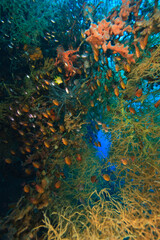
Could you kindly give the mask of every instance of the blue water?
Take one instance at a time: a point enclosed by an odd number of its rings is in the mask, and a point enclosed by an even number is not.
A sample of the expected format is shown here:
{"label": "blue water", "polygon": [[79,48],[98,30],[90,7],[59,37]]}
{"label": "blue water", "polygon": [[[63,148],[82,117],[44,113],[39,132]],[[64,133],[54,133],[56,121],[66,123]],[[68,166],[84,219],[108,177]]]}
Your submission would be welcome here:
{"label": "blue water", "polygon": [[97,136],[98,140],[101,144],[101,147],[98,147],[94,146],[97,150],[97,154],[96,154],[100,159],[100,160],[104,158],[108,158],[109,154],[109,152],[111,144],[111,136],[110,132],[106,137],[106,133],[105,133],[101,130],[99,130]]}

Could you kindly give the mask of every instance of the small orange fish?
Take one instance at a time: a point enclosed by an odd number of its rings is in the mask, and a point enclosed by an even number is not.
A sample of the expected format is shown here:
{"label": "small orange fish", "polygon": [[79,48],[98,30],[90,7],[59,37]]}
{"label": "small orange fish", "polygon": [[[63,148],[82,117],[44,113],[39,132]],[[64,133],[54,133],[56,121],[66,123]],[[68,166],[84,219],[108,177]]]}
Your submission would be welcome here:
{"label": "small orange fish", "polygon": [[114,93],[118,98],[119,94],[119,90],[117,86],[116,85],[114,89]]}
{"label": "small orange fish", "polygon": [[37,209],[43,209],[43,208],[48,206],[49,202],[49,201],[45,199],[46,200],[44,200],[38,205]]}
{"label": "small orange fish", "polygon": [[63,144],[67,146],[68,144],[68,140],[66,138],[62,138],[62,140]]}
{"label": "small orange fish", "polygon": [[107,65],[108,63],[108,59],[105,55],[105,59]]}
{"label": "small orange fish", "polygon": [[123,165],[127,165],[128,162],[127,159],[123,158],[122,157],[121,161]]}
{"label": "small orange fish", "polygon": [[159,100],[153,105],[157,108],[160,104],[160,100]]}
{"label": "small orange fish", "polygon": [[95,83],[94,85],[94,90],[96,90],[97,89],[97,85]]}
{"label": "small orange fish", "polygon": [[18,130],[19,134],[22,136],[24,136],[25,135],[23,131],[22,130]]}
{"label": "small orange fish", "polygon": [[118,61],[121,61],[121,58],[118,56],[117,56],[114,58]]}
{"label": "small orange fish", "polygon": [[54,186],[55,186],[56,189],[59,189],[61,186],[61,181],[57,181]]}
{"label": "small orange fish", "polygon": [[54,101],[53,99],[53,104],[57,106],[59,106],[59,102],[55,99]]}
{"label": "small orange fish", "polygon": [[107,93],[109,90],[106,84],[105,84],[104,88]]}
{"label": "small orange fish", "polygon": [[48,184],[48,182],[46,178],[43,178],[41,182],[41,185],[44,190]]}
{"label": "small orange fish", "polygon": [[105,132],[108,132],[108,126],[107,128],[106,124],[102,124],[102,127]]}
{"label": "small orange fish", "polygon": [[97,124],[95,124],[96,131],[97,130],[99,130],[99,128]]}
{"label": "small orange fish", "polygon": [[5,161],[7,164],[11,164],[12,162],[13,161],[9,158],[6,158]]}
{"label": "small orange fish", "polygon": [[99,56],[95,54],[94,53],[94,58],[97,63],[99,59]]}
{"label": "small orange fish", "polygon": [[29,142],[25,141],[25,143],[24,141],[25,145],[30,146],[32,144]]}
{"label": "small orange fish", "polygon": [[38,199],[32,197],[31,199],[30,197],[30,202],[35,205],[39,204],[38,203]]}
{"label": "small orange fish", "polygon": [[129,59],[127,59],[128,64],[130,65],[131,64],[131,60]]}
{"label": "small orange fish", "polygon": [[138,59],[140,56],[140,51],[137,45],[135,44],[137,43],[134,43],[136,55]]}
{"label": "small orange fish", "polygon": [[30,186],[29,185],[25,185],[23,189],[25,193],[29,193],[30,191]]}
{"label": "small orange fish", "polygon": [[126,86],[124,82],[122,81],[124,80],[120,80],[120,85],[122,89],[126,89]]}
{"label": "small orange fish", "polygon": [[50,145],[45,139],[44,144],[47,149],[48,147],[49,149]]}
{"label": "small orange fish", "polygon": [[77,158],[76,156],[77,161],[82,161],[82,158],[80,154],[77,154]]}
{"label": "small orange fish", "polygon": [[143,96],[142,95],[142,89],[138,89],[136,92],[136,96],[139,97]]}
{"label": "small orange fish", "polygon": [[46,80],[44,80],[44,81],[46,85],[50,85],[50,82]]}
{"label": "small orange fish", "polygon": [[26,152],[30,153],[31,151],[31,149],[27,146],[26,145],[25,150]]}
{"label": "small orange fish", "polygon": [[57,131],[52,127],[50,128],[51,132],[55,133]]}
{"label": "small orange fish", "polygon": [[60,176],[62,176],[62,178],[65,178],[65,176],[63,172],[60,172]]}
{"label": "small orange fish", "polygon": [[130,107],[129,106],[129,111],[133,114],[135,114],[136,113],[134,108]]}
{"label": "small orange fish", "polygon": [[112,110],[111,109],[109,105],[106,106],[107,110],[108,111]]}
{"label": "small orange fish", "polygon": [[22,111],[27,113],[28,111],[29,113],[29,106],[25,104],[22,108]]}
{"label": "small orange fish", "polygon": [[94,85],[92,83],[90,86],[92,91],[96,90],[94,89]]}
{"label": "small orange fish", "polygon": [[11,126],[14,130],[17,130],[17,128],[16,124],[12,123]]}
{"label": "small orange fish", "polygon": [[97,179],[95,175],[93,176],[91,176],[91,182],[93,183],[97,182]]}
{"label": "small orange fish", "polygon": [[93,106],[94,108],[94,102],[92,101],[90,103],[92,108]]}
{"label": "small orange fish", "polygon": [[65,129],[63,125],[60,125],[59,128],[61,133],[65,131]]}
{"label": "small orange fish", "polygon": [[47,125],[51,127],[53,126],[53,123],[49,122],[47,122]]}
{"label": "small orange fish", "polygon": [[117,63],[115,66],[115,69],[118,73],[119,69],[119,65]]}
{"label": "small orange fish", "polygon": [[55,114],[53,107],[50,111],[50,114],[54,116]]}
{"label": "small orange fish", "polygon": [[103,174],[103,179],[106,181],[110,181],[110,178],[108,174]]}
{"label": "small orange fish", "polygon": [[66,158],[65,156],[65,162],[67,165],[71,165],[72,163],[71,159],[68,155]]}
{"label": "small orange fish", "polygon": [[47,109],[46,112],[46,113],[49,117],[51,115],[50,110]]}
{"label": "small orange fish", "polygon": [[30,168],[26,168],[25,171],[25,172],[27,175],[31,175],[32,171]]}
{"label": "small orange fish", "polygon": [[32,162],[32,164],[35,168],[39,169],[40,167],[40,163],[36,161]]}
{"label": "small orange fish", "polygon": [[98,63],[99,57],[99,49],[94,48],[93,50],[94,54],[94,58],[96,62],[97,61]]}
{"label": "small orange fish", "polygon": [[12,155],[15,155],[16,154],[14,150],[12,150],[10,151]]}
{"label": "small orange fish", "polygon": [[106,75],[106,79],[109,80],[109,77],[107,72]]}
{"label": "small orange fish", "polygon": [[135,160],[135,156],[132,156],[130,157],[133,163]]}
{"label": "small orange fish", "polygon": [[101,80],[97,79],[97,84],[100,88],[101,85],[100,81]]}
{"label": "small orange fish", "polygon": [[108,77],[112,77],[112,70],[110,68],[108,71]]}
{"label": "small orange fish", "polygon": [[47,113],[43,112],[42,115],[46,118],[50,117],[48,116]]}
{"label": "small orange fish", "polygon": [[37,192],[41,194],[44,193],[44,190],[40,185],[36,184],[35,187]]}
{"label": "small orange fish", "polygon": [[62,73],[62,69],[59,67],[57,67],[58,72]]}
{"label": "small orange fish", "polygon": [[128,73],[131,72],[131,68],[129,64],[126,64],[126,70]]}
{"label": "small orange fish", "polygon": [[148,34],[146,34],[145,37],[140,39],[140,46],[142,50],[144,50],[147,44],[148,40]]}

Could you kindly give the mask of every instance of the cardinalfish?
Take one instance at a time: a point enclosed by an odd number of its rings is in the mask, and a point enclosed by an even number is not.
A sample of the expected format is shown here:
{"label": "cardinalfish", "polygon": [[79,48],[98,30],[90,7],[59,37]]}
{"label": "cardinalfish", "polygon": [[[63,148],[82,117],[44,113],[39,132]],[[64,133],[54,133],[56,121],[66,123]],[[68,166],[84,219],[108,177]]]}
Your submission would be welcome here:
{"label": "cardinalfish", "polygon": [[67,165],[71,165],[72,163],[71,158],[68,156],[65,157],[65,162]]}
{"label": "cardinalfish", "polygon": [[157,108],[158,108],[160,104],[160,100],[159,100],[153,105]]}
{"label": "cardinalfish", "polygon": [[148,40],[148,32],[143,39],[142,37],[140,40],[140,46],[142,50],[144,50],[147,44]]}
{"label": "cardinalfish", "polygon": [[109,132],[108,131],[109,128],[106,126],[107,125],[101,122],[96,120],[97,124],[101,126],[102,126],[102,127],[105,132]]}
{"label": "cardinalfish", "polygon": [[103,174],[102,176],[105,181],[110,181],[110,176],[107,174]]}
{"label": "cardinalfish", "polygon": [[119,90],[117,86],[114,86],[114,92],[115,96],[117,96],[118,98],[119,94]]}
{"label": "cardinalfish", "polygon": [[97,179],[96,175],[92,175],[94,176],[91,176],[91,182],[93,183],[97,183],[98,180]]}
{"label": "cardinalfish", "polygon": [[138,59],[140,56],[140,51],[137,45],[136,46],[136,42],[133,42],[134,48],[135,46],[135,52]]}
{"label": "cardinalfish", "polygon": [[130,107],[129,106],[129,111],[133,114],[137,113],[136,112],[134,108]]}
{"label": "cardinalfish", "polygon": [[126,86],[122,79],[121,75],[120,78],[120,85],[122,89],[126,89]]}
{"label": "cardinalfish", "polygon": [[136,94],[137,97],[141,97],[142,95],[142,89],[137,89]]}

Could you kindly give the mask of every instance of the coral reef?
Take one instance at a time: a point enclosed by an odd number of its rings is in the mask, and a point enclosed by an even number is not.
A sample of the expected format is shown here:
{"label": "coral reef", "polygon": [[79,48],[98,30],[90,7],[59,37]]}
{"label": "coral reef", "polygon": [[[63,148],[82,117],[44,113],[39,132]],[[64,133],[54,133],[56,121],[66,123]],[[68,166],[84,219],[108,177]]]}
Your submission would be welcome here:
{"label": "coral reef", "polygon": [[[44,1],[22,1],[19,5],[17,0],[11,2],[7,0],[0,3],[3,8],[1,19],[2,31],[2,37],[0,41],[5,47],[0,49],[2,58],[0,76],[1,80],[0,91],[1,103],[0,108],[1,137],[1,185],[5,193],[8,188],[6,180],[8,176],[13,183],[19,179],[20,193],[12,184],[13,192],[9,192],[11,200],[13,195],[17,196],[17,202],[9,201],[2,202],[3,214],[0,220],[0,239],[30,239],[66,240],[101,240],[105,239],[112,240],[156,240],[160,239],[160,212],[159,208],[160,184],[159,152],[160,120],[160,88],[159,3],[151,1],[122,0],[121,4],[107,12],[103,8],[105,1],[94,4],[81,1],[64,1],[60,3]],[[13,28],[8,29],[8,24],[12,24]]]}

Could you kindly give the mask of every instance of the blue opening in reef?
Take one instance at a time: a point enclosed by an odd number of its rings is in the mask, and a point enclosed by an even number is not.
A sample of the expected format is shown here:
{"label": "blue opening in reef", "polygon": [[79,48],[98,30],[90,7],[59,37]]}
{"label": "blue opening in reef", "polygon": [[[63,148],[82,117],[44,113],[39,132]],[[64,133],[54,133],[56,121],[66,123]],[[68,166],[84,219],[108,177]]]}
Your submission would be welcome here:
{"label": "blue opening in reef", "polygon": [[97,154],[96,154],[100,159],[101,160],[103,158],[107,158],[109,156],[109,152],[111,144],[111,135],[110,133],[106,135],[102,130],[99,130],[97,136],[98,141],[101,143],[101,147],[98,147],[94,146],[97,150]]}

